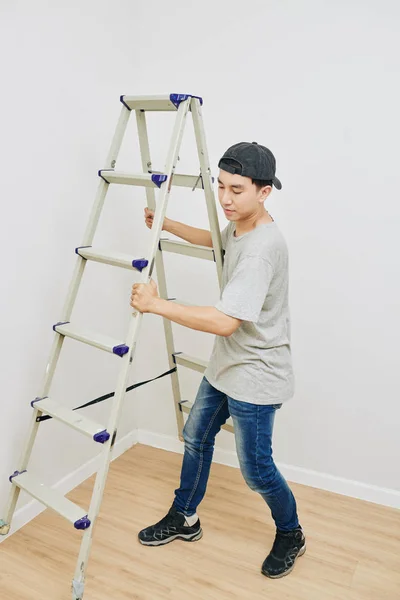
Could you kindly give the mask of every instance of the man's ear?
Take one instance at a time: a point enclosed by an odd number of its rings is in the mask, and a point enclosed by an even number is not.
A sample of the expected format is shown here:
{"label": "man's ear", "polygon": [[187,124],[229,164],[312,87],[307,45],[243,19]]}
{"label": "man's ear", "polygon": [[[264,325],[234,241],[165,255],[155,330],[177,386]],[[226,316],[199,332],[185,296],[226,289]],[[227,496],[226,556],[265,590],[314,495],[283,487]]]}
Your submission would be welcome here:
{"label": "man's ear", "polygon": [[270,186],[264,186],[264,187],[260,189],[260,202],[264,202],[265,201],[272,191],[272,187]]}

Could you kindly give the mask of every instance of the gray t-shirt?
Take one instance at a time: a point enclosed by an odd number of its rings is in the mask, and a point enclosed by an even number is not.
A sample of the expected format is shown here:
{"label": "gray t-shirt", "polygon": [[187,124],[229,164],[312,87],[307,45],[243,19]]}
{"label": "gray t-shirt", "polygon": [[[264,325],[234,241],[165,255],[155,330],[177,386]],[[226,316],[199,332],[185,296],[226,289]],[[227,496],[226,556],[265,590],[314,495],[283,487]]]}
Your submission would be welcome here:
{"label": "gray t-shirt", "polygon": [[204,374],[211,385],[236,400],[262,405],[282,403],[290,399],[294,392],[294,379],[290,343],[290,316],[288,302],[288,249],[284,238],[275,222],[259,225],[253,230],[238,237],[234,236],[236,225],[231,221],[222,233],[222,246],[225,251],[221,297],[215,308],[226,314],[244,321],[230,337],[216,336],[213,351],[207,368]]}

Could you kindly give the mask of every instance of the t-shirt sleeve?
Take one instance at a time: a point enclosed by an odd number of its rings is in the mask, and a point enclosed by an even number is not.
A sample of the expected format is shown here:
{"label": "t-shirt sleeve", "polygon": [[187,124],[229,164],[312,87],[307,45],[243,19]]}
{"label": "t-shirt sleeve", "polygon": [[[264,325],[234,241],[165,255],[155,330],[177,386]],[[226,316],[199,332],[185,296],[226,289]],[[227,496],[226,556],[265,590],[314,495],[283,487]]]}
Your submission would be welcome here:
{"label": "t-shirt sleeve", "polygon": [[221,298],[215,306],[218,310],[229,316],[245,321],[258,322],[262,308],[266,298],[273,274],[273,268],[269,261],[259,256],[245,256],[238,263],[231,277],[223,290]]}

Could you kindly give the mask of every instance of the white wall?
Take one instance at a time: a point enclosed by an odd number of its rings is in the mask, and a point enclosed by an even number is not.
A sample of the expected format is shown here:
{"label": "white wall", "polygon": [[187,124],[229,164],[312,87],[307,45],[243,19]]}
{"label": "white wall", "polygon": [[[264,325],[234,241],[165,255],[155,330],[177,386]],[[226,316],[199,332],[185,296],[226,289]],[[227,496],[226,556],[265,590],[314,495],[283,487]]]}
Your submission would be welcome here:
{"label": "white wall", "polygon": [[[1,373],[3,434],[0,439],[0,506],[4,505],[8,492],[7,475],[14,470],[31,412],[29,402],[38,392],[52,340],[52,324],[58,320],[75,260],[74,248],[80,244],[97,185],[96,172],[103,164],[119,112],[119,95],[184,92],[202,95],[209,150],[214,168],[226,146],[243,139],[267,144],[276,154],[283,191],[274,193],[268,207],[287,239],[291,256],[291,302],[294,362],[297,382],[296,397],[278,415],[275,436],[275,459],[302,473],[301,468],[399,492],[400,418],[397,339],[399,331],[399,174],[398,167],[400,42],[398,36],[400,9],[395,1],[258,1],[240,2],[166,3],[159,0],[138,5],[127,1],[46,2],[1,4],[2,93],[1,97],[2,215]],[[130,314],[129,297],[132,275],[99,265],[89,265],[73,319],[122,340]],[[72,406],[113,389],[119,359],[67,339],[52,396]],[[142,226],[143,194],[139,189],[111,189],[96,238],[97,244],[143,256],[150,233]],[[32,466],[48,483],[55,483],[93,456],[97,448],[53,423],[43,424]],[[124,411],[120,437],[137,427],[157,434],[176,435],[169,381],[161,380],[131,395]],[[166,256],[170,295],[210,305],[218,295],[214,265],[175,256]],[[132,382],[168,369],[160,319],[150,316],[146,320]],[[201,226],[208,224],[200,193],[174,195],[168,216]],[[155,115],[149,124],[156,168],[162,168],[172,120]],[[212,345],[212,337],[176,327],[177,348],[207,359]],[[139,167],[132,127],[118,167]],[[182,152],[182,170],[198,169],[189,131]],[[192,400],[200,377],[182,371],[182,391]],[[89,412],[96,420],[105,420],[110,405],[101,405]],[[233,450],[233,439],[223,432],[218,446]]]}
{"label": "white wall", "polygon": [[[396,2],[327,2],[315,1],[262,2],[236,3],[205,3],[207,9],[181,17],[171,14],[169,3],[154,2],[145,9],[149,24],[157,11],[160,25],[141,37],[149,65],[157,65],[157,77],[141,63],[141,85],[151,90],[184,89],[204,95],[208,142],[214,164],[228,145],[241,139],[262,141],[276,153],[283,190],[273,194],[269,208],[287,238],[291,254],[291,306],[293,326],[293,354],[297,383],[296,397],[278,416],[275,437],[276,459],[299,469],[297,480],[305,480],[301,468],[400,492],[400,473],[397,464],[400,453],[400,418],[397,338],[399,333],[400,275],[398,142],[400,131],[399,115],[400,9]],[[145,405],[141,405],[141,426],[151,430],[173,433],[173,418],[170,410],[156,421]],[[201,338],[199,353],[205,357],[210,349],[209,340]],[[193,346],[195,333],[181,331],[180,336]],[[232,440],[225,433],[220,443],[224,448],[233,448]],[[180,280],[178,297],[183,294],[186,282]],[[175,214],[178,218],[186,207],[180,203]],[[394,504],[400,507],[400,498],[392,496]],[[336,489],[350,489],[336,481]],[[286,469],[294,477],[297,469]],[[175,4],[177,12],[184,3]]]}

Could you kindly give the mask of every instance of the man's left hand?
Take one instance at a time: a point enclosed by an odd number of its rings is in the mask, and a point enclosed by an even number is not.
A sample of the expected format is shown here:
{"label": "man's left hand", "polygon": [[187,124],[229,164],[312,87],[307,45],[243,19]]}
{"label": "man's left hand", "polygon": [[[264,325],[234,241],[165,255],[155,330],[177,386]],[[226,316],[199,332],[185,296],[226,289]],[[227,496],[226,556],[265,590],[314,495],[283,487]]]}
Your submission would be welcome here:
{"label": "man's left hand", "polygon": [[140,312],[144,313],[148,312],[152,312],[152,308],[155,302],[155,299],[159,298],[157,285],[152,278],[148,284],[135,284],[132,286],[132,290],[130,306]]}

